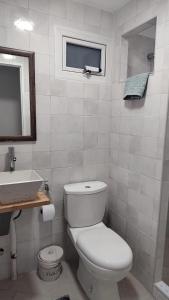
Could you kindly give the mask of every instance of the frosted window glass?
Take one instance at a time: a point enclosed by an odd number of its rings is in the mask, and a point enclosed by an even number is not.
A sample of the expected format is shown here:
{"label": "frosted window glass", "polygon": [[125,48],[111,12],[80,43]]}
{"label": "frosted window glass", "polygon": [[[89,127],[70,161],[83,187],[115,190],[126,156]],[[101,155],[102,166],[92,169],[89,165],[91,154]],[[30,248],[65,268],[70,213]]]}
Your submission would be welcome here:
{"label": "frosted window glass", "polygon": [[96,67],[100,68],[101,62],[101,49],[99,49],[88,47],[70,43],[67,43],[66,46],[66,66],[69,67],[83,69],[86,65],[89,66]]}

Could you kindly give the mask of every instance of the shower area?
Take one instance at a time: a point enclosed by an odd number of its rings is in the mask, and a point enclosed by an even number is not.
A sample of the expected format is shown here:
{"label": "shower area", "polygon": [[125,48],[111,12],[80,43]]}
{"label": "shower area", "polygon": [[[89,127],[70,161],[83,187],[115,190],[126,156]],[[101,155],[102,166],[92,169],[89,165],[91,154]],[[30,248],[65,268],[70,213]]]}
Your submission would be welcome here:
{"label": "shower area", "polygon": [[[154,272],[154,277],[155,287],[155,299],[160,300],[169,300],[169,118],[168,105],[166,105],[163,114],[163,118],[166,119],[166,124],[162,127],[166,135],[163,136],[159,134],[161,141],[161,169],[162,171],[160,181],[161,179],[161,185],[159,197],[160,201],[159,207],[154,207],[154,211],[157,210],[158,215],[156,215],[157,225],[157,239],[156,250],[154,256],[154,260],[156,264],[156,268]],[[145,98],[142,104],[137,104],[135,105],[127,102],[126,107],[141,108],[148,103],[151,92],[149,86],[153,80],[160,68],[164,69],[165,63],[166,65],[164,52],[162,61],[162,54],[159,61],[159,51],[157,51],[158,61],[155,63],[156,55],[156,41],[157,19],[154,18],[128,33],[123,36],[123,45],[125,45],[125,56],[127,48],[127,61],[126,76],[127,78],[133,76],[143,73],[149,73],[149,79],[147,91],[148,95],[145,95]],[[163,93],[161,93],[161,97],[160,101],[163,101]],[[163,64],[162,68],[159,63],[159,62]],[[160,111],[160,104],[159,109]]]}
{"label": "shower area", "polygon": [[[144,285],[151,292],[157,288],[157,294],[161,288],[161,295],[165,294],[161,283],[168,287],[168,300],[169,298],[169,216],[168,210],[169,188],[169,117],[168,106],[169,86],[168,57],[169,49],[166,42],[166,36],[162,36],[162,32],[166,31],[166,25],[163,19],[161,19],[160,11],[152,12],[151,16],[143,14],[141,18],[136,18],[123,25],[124,14],[123,13],[115,35],[116,51],[116,59],[120,66],[114,76],[115,83],[113,87],[116,94],[112,102],[113,107],[112,111],[113,115],[112,138],[112,156],[111,160],[112,166],[111,172],[112,186],[112,204],[113,208],[110,214],[110,222],[112,227],[123,236],[132,247],[135,260],[133,268],[133,273]],[[145,97],[139,101],[129,101],[121,102],[121,95],[123,95],[124,87],[127,78],[143,73],[149,73],[149,78]],[[166,299],[162,296],[154,298],[158,300]],[[126,197],[128,200],[126,204]]]}

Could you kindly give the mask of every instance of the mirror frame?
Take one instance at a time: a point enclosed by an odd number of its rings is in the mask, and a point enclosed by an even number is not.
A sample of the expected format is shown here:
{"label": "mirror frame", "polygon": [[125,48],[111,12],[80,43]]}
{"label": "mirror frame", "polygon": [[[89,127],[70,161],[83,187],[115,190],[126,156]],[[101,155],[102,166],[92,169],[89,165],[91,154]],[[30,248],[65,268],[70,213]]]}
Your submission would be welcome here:
{"label": "mirror frame", "polygon": [[36,105],[35,86],[35,53],[30,51],[27,51],[16,49],[5,47],[0,47],[0,53],[8,54],[17,56],[26,57],[28,58],[29,68],[29,81],[30,101],[30,135],[26,136],[0,136],[0,142],[15,141],[36,141],[36,135],[37,137],[36,128]]}

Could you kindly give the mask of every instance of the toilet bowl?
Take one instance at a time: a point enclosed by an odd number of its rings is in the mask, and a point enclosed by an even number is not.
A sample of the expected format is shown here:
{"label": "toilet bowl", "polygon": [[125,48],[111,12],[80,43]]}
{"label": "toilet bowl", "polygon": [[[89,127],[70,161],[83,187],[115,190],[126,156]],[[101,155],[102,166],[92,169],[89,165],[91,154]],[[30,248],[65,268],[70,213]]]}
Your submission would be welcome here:
{"label": "toilet bowl", "polygon": [[[118,291],[117,282],[126,277],[132,266],[133,255],[131,250],[127,243],[116,233],[105,225],[102,221],[104,213],[106,198],[104,192],[107,186],[106,184],[97,182],[87,182],[83,183],[73,184],[65,186],[65,196],[64,200],[65,210],[65,216],[68,223],[67,227],[67,231],[79,255],[79,265],[77,275],[79,282],[90,300],[120,300]],[[89,190],[91,186],[91,192]]]}
{"label": "toilet bowl", "polygon": [[118,281],[122,280],[128,273],[131,270],[133,257],[132,252],[130,248],[126,242],[118,235],[115,232],[108,228],[102,222],[98,224],[93,226],[82,228],[72,228],[68,227],[68,233],[79,255],[80,259],[79,267],[78,272],[78,278],[82,286],[88,295],[89,299],[100,299],[113,300],[120,299],[118,294],[118,290],[116,285]]}

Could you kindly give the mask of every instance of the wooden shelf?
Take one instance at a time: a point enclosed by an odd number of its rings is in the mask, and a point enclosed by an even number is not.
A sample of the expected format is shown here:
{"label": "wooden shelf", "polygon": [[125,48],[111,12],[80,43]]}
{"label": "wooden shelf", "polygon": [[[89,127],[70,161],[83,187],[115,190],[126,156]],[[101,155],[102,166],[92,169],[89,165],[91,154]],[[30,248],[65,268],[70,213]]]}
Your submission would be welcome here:
{"label": "wooden shelf", "polygon": [[44,205],[50,204],[50,200],[44,193],[40,192],[36,194],[38,195],[37,196],[35,200],[29,200],[21,202],[6,204],[0,204],[0,213],[2,213],[11,212],[17,210],[25,209],[37,207]]}

